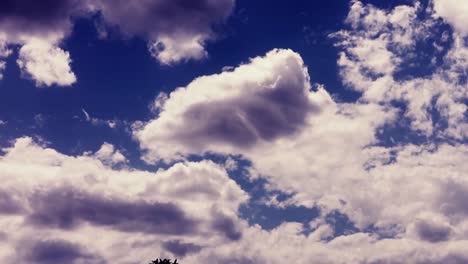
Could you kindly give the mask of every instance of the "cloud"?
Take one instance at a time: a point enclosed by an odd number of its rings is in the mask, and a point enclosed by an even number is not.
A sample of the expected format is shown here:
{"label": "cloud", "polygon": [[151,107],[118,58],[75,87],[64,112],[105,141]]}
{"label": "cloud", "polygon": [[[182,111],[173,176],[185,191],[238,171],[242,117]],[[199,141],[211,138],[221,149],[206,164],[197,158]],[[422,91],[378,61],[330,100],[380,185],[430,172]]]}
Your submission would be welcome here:
{"label": "cloud", "polygon": [[[100,36],[108,28],[117,28],[124,37],[139,37],[148,41],[149,52],[163,64],[171,64],[192,59],[201,59],[207,56],[204,45],[209,41],[215,39],[216,35],[213,30],[213,26],[223,23],[234,9],[234,0],[222,0],[218,1],[206,0],[189,1],[185,0],[169,1],[124,1],[84,0],[86,1],[68,0],[61,1],[53,0],[42,1],[40,5],[35,1],[28,0],[12,1],[8,0],[0,3],[0,59],[7,57],[11,54],[10,46],[20,45],[20,56],[17,61],[24,77],[31,79],[39,86],[69,86],[77,81],[70,65],[71,61],[69,53],[60,48],[63,41],[71,34],[75,18],[90,18],[97,13],[100,20],[99,27]],[[0,60],[0,74],[5,67],[5,63]]]}
{"label": "cloud", "polygon": [[69,86],[76,82],[76,76],[71,70],[70,65],[71,61],[69,53],[46,42],[43,42],[39,40],[31,41],[21,47],[17,63],[24,77],[34,80],[38,87],[57,85],[60,86]]}
{"label": "cloud", "polygon": [[468,19],[468,4],[466,1],[446,0],[445,1],[439,0],[434,0],[434,8],[436,15],[441,17],[453,26],[456,31],[460,34],[466,36],[468,35],[468,26],[466,22]]}
{"label": "cloud", "polygon": [[[339,40],[337,46],[341,48],[340,56],[338,63],[343,81],[349,88],[363,93],[362,100],[383,104],[391,105],[396,102],[405,105],[403,118],[409,119],[411,125],[411,129],[424,136],[432,136],[451,137],[455,139],[462,140],[467,136],[465,132],[466,120],[465,113],[467,109],[465,102],[467,96],[465,92],[467,62],[465,58],[467,48],[460,36],[456,34],[450,37],[455,40],[450,48],[448,37],[443,36],[449,33],[442,31],[440,22],[432,18],[433,13],[424,9],[417,3],[412,6],[398,6],[390,10],[382,10],[370,4],[365,5],[360,1],[353,1],[346,22],[349,28],[331,35]],[[431,58],[431,61],[423,62],[414,58]],[[434,119],[434,112],[441,116],[440,120]],[[417,47],[428,47],[423,49]],[[427,71],[425,75],[420,74]]]}
{"label": "cloud", "polygon": [[0,214],[6,215],[10,215],[20,213],[24,210],[23,209],[20,204],[16,197],[12,196],[6,191],[1,190],[0,193]]}
{"label": "cloud", "polygon": [[[206,161],[195,163],[177,163],[167,169],[151,172],[128,168],[114,168],[99,159],[97,154],[86,153],[75,157],[65,155],[35,143],[29,138],[16,139],[15,145],[4,150],[5,154],[0,157],[0,177],[3,182],[0,198],[0,212],[6,238],[0,245],[0,259],[4,262],[13,259],[15,249],[25,240],[62,240],[75,245],[86,245],[93,250],[93,254],[110,261],[147,261],[140,258],[158,248],[165,252],[171,252],[163,247],[164,241],[179,240],[186,244],[195,244],[201,247],[231,241],[240,237],[246,223],[238,218],[237,212],[241,204],[247,202],[248,196],[235,182],[230,179],[222,166]],[[32,254],[54,256],[54,254],[65,257],[71,254],[60,253],[66,249],[71,252],[75,252],[74,247],[57,245],[51,248],[49,253],[34,253],[33,246],[28,249],[23,247],[26,252],[20,256],[22,262]],[[133,252],[123,257],[123,252]],[[171,251],[178,251],[173,246]],[[119,246],[126,250],[118,250]]]}
{"label": "cloud", "polygon": [[130,1],[119,0],[111,2],[99,0],[92,2],[91,5],[102,14],[103,20],[109,25],[116,25],[125,35],[143,37],[149,41],[150,51],[154,57],[164,64],[171,64],[182,60],[193,59],[200,59],[206,56],[206,52],[204,46],[206,42],[214,37],[212,26],[223,22],[230,14],[234,7],[234,0],[222,0],[218,1],[206,0],[186,1],[188,0],[164,1]]}
{"label": "cloud", "polygon": [[5,64],[6,66],[5,62],[1,62],[0,60],[0,80],[3,79],[3,71],[5,68]]}
{"label": "cloud", "polygon": [[94,155],[97,158],[106,164],[114,165],[127,162],[127,160],[123,154],[119,151],[115,149],[113,145],[108,143],[104,143],[101,147]]}
{"label": "cloud", "polygon": [[[201,77],[195,80],[185,88],[180,88],[170,94],[162,107],[157,119],[151,121],[140,130],[133,132],[139,140],[142,148],[148,150],[147,159],[169,158],[185,153],[202,153],[215,146],[219,147],[247,149],[262,143],[276,139],[293,135],[306,125],[306,118],[308,113],[320,111],[321,98],[320,92],[310,94],[309,76],[300,56],[290,50],[272,50],[264,57],[258,57],[232,71],[210,76]],[[316,94],[316,98],[309,98]]]}
{"label": "cloud", "polygon": [[59,1],[55,0],[47,0],[39,4],[35,1],[29,0],[14,1],[8,0],[0,3],[0,38],[10,43],[23,43],[30,38],[37,38],[53,40],[57,40],[70,32],[71,26],[70,16],[79,14],[80,10],[78,1],[72,0]]}
{"label": "cloud", "polygon": [[[435,149],[410,146],[398,149],[394,162],[389,163],[386,158],[376,158],[369,174],[359,175],[367,180],[361,181],[355,177],[349,181],[342,177],[328,178],[329,186],[322,185],[323,192],[346,200],[349,209],[343,208],[358,224],[360,215],[381,226],[391,226],[396,223],[408,223],[408,230],[386,239],[379,239],[376,234],[360,232],[331,238],[326,234],[328,226],[324,221],[315,221],[312,233],[305,235],[303,225],[298,223],[285,223],[270,231],[263,230],[258,225],[248,226],[238,216],[237,208],[246,200],[246,194],[228,177],[222,166],[206,161],[195,163],[179,163],[155,173],[133,169],[111,169],[92,155],[72,157],[38,145],[28,138],[20,138],[0,159],[0,175],[6,195],[9,204],[21,209],[2,211],[1,223],[6,237],[0,244],[0,259],[6,262],[10,260],[58,263],[63,260],[90,263],[104,263],[101,261],[144,262],[156,257],[182,256],[185,263],[192,264],[209,261],[220,263],[278,263],[293,255],[297,263],[399,263],[443,263],[447,261],[464,261],[468,259],[465,248],[468,224],[460,215],[463,198],[464,184],[463,173],[467,150],[461,147],[446,146]],[[453,195],[447,190],[456,190],[455,186],[463,186],[457,194]],[[373,148],[373,157],[386,157]],[[278,185],[280,179],[271,175],[270,181]],[[301,181],[306,188],[314,187],[307,181]],[[306,195],[307,188],[297,190]],[[444,181],[451,185],[438,184]],[[314,188],[308,195],[314,195]],[[16,251],[19,246],[21,254]]]}
{"label": "cloud", "polygon": [[213,228],[218,231],[222,233],[228,238],[235,241],[239,240],[242,238],[242,234],[240,230],[236,225],[235,221],[232,219],[226,216],[222,215],[218,215],[213,223]]}
{"label": "cloud", "polygon": [[426,241],[433,242],[439,242],[446,241],[450,238],[451,230],[450,226],[442,225],[440,225],[431,221],[418,221],[416,224],[416,229],[418,234],[421,239]]}
{"label": "cloud", "polygon": [[274,187],[286,192],[297,193],[296,202],[311,207],[320,200],[327,204],[332,196],[339,205],[338,199],[331,194],[338,181],[344,190],[351,179],[341,175],[360,175],[367,157],[360,155],[363,148],[376,142],[375,130],[393,118],[395,111],[372,104],[337,104],[323,88],[311,89],[310,78],[300,56],[289,50],[273,50],[265,56],[252,59],[250,63],[238,67],[234,71],[198,78],[185,88],[180,88],[170,94],[158,116],[141,129],[134,131],[143,149],[147,150],[146,161],[154,161],[160,159],[168,160],[182,158],[186,155],[207,153],[238,154],[251,161],[259,174],[269,179]]}
{"label": "cloud", "polygon": [[[300,205],[320,208],[320,216],[308,225],[287,222],[268,232],[257,225],[249,225],[239,217],[239,208],[249,197],[228,175],[226,169],[237,167],[231,161],[219,165],[209,161],[176,163],[155,172],[114,165],[124,159],[112,145],[106,143],[96,152],[71,157],[33,142],[30,138],[19,138],[0,158],[0,178],[2,185],[0,196],[0,222],[5,233],[0,242],[0,262],[10,262],[24,239],[36,241],[58,241],[42,247],[50,250],[34,250],[34,246],[25,247],[28,254],[19,256],[21,263],[31,255],[67,256],[79,263],[86,255],[121,263],[144,262],[156,257],[184,256],[184,263],[281,263],[293,256],[296,263],[467,263],[466,247],[468,234],[467,182],[466,178],[468,150],[466,143],[466,43],[457,31],[451,37],[440,31],[442,21],[433,18],[434,12],[417,4],[385,10],[353,0],[346,24],[346,28],[333,36],[341,53],[338,63],[343,82],[350,88],[363,94],[356,102],[336,102],[322,86],[311,83],[308,71],[300,55],[290,50],[274,50],[227,72],[198,78],[167,96],[160,95],[154,102],[155,117],[146,124],[134,126],[134,136],[146,152],[144,157],[147,162],[185,160],[192,155],[219,154],[249,160],[252,176],[266,180],[268,189],[292,194],[277,206]],[[423,136],[424,140],[418,144],[386,139],[386,128],[399,125]],[[355,228],[338,236],[329,219],[334,212],[344,213]],[[422,68],[424,63],[412,60],[423,52],[435,57],[426,75],[411,69],[412,62]],[[419,49],[417,45],[424,45],[432,39],[437,39],[428,49]],[[147,33],[121,28],[130,35]],[[404,120],[409,120],[410,128],[405,127]]]}
{"label": "cloud", "polygon": [[[44,264],[75,263],[80,263],[101,264],[106,262],[102,259],[92,255],[88,253],[80,246],[66,241],[60,240],[43,240],[34,242],[26,252],[22,249],[17,249],[20,253],[24,252],[26,256],[25,259],[33,263]],[[27,242],[30,244],[32,242]]]}
{"label": "cloud", "polygon": [[7,45],[6,41],[0,36],[0,80],[4,79],[3,78],[3,71],[4,71],[6,67],[6,62],[3,60],[11,54],[11,49],[8,48]]}
{"label": "cloud", "polygon": [[367,233],[359,233],[341,236],[328,241],[315,240],[315,232],[308,236],[300,234],[302,230],[301,225],[297,223],[286,223],[269,232],[256,227],[250,228],[246,233],[246,239],[241,243],[225,245],[216,248],[205,250],[196,255],[189,256],[183,260],[189,263],[197,263],[211,261],[217,263],[264,263],[281,264],[286,259],[302,264],[311,263],[329,264],[336,263],[395,263],[399,264],[408,263],[451,263],[465,263],[468,257],[464,250],[466,240],[456,241],[449,243],[430,243],[406,238],[380,239]]}
{"label": "cloud", "polygon": [[[235,252],[244,256],[242,261],[256,263],[278,263],[270,257],[298,255],[298,263],[442,263],[446,261],[462,262],[468,259],[462,248],[466,244],[467,224],[465,217],[466,207],[462,205],[468,185],[464,178],[468,153],[466,143],[466,80],[465,42],[455,34],[449,37],[440,29],[444,26],[441,21],[432,18],[432,13],[418,4],[385,10],[353,0],[345,29],[333,35],[341,54],[338,62],[343,83],[362,94],[356,102],[346,103],[336,102],[323,87],[310,83],[310,77],[299,54],[289,50],[273,50],[263,57],[257,57],[231,71],[197,78],[185,87],[179,88],[165,98],[157,116],[146,124],[135,129],[134,135],[139,141],[147,162],[170,161],[206,154],[238,155],[251,162],[253,171],[268,182],[268,188],[292,194],[282,205],[302,205],[308,207],[319,207],[323,218],[335,211],[343,212],[357,229],[356,233],[334,237],[323,235],[324,224],[310,235],[304,235],[301,224],[288,223],[270,232],[251,227],[244,230],[236,245],[223,245],[213,250],[205,249],[187,259],[200,262],[214,259],[221,263],[236,263]],[[424,138],[421,144],[412,144],[405,140],[392,142],[385,133],[387,128],[400,126]],[[428,53],[436,60],[424,75],[410,67],[424,63],[413,58]],[[255,111],[250,111],[250,105],[265,107],[260,112],[264,119],[255,119]],[[280,96],[267,96],[264,90],[286,92]],[[259,93],[266,103],[254,101]],[[441,49],[429,40],[438,38]],[[271,119],[269,115],[282,118],[284,123]],[[297,112],[288,116],[283,107]],[[419,50],[420,45],[429,45],[433,48]],[[267,133],[262,132],[262,127],[270,127]]]}
{"label": "cloud", "polygon": [[[21,0],[19,1],[3,1],[0,5],[0,46],[2,46],[4,51],[11,45],[21,45],[19,56],[17,61],[23,76],[35,81],[37,86],[50,86],[55,85],[64,86],[68,86],[76,82],[76,77],[71,70],[70,64],[71,62],[68,52],[62,50],[59,46],[62,40],[70,34],[72,26],[71,16],[84,14],[84,10],[78,5],[78,1],[71,0],[61,1],[49,0],[39,5],[37,2],[28,0]],[[4,53],[4,57],[9,56],[12,52]]]}
{"label": "cloud", "polygon": [[26,220],[31,224],[39,227],[48,227],[66,229],[72,229],[78,227],[81,222],[87,222],[94,225],[101,226],[108,226],[114,229],[121,230],[125,232],[143,232],[149,234],[153,233],[166,234],[188,234],[195,233],[198,224],[197,221],[186,216],[184,212],[178,207],[171,203],[150,203],[142,201],[134,201],[130,202],[116,198],[112,199],[107,199],[96,195],[83,192],[78,192],[72,189],[66,189],[64,190],[55,190],[48,192],[35,195],[31,198],[30,206],[32,211]]}
{"label": "cloud", "polygon": [[163,248],[164,248],[177,256],[185,257],[187,254],[191,254],[199,252],[202,248],[202,247],[195,244],[189,243],[185,243],[178,240],[173,240],[175,241],[168,241],[163,243]]}

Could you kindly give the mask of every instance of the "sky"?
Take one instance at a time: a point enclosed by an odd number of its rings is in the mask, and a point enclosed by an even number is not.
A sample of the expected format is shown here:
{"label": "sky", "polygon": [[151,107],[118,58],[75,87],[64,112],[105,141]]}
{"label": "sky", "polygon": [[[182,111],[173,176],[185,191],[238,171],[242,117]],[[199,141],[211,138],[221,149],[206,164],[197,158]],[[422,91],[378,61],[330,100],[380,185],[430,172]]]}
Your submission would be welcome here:
{"label": "sky", "polygon": [[156,258],[176,259],[183,264],[211,263],[228,264],[279,264],[287,260],[299,264],[468,263],[468,61],[468,0],[331,0],[327,1],[233,0],[42,0],[5,0],[0,2],[0,201],[0,263],[74,264],[147,263]]}

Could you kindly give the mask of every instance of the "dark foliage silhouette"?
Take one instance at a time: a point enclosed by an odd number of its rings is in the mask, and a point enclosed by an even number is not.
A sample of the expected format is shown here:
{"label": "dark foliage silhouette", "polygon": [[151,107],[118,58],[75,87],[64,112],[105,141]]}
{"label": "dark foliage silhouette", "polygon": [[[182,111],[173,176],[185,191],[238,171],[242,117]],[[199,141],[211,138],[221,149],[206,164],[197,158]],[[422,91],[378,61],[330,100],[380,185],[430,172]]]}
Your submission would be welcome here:
{"label": "dark foliage silhouette", "polygon": [[169,259],[158,259],[154,260],[148,264],[180,264],[176,261],[178,260],[176,258],[174,262],[173,262]]}

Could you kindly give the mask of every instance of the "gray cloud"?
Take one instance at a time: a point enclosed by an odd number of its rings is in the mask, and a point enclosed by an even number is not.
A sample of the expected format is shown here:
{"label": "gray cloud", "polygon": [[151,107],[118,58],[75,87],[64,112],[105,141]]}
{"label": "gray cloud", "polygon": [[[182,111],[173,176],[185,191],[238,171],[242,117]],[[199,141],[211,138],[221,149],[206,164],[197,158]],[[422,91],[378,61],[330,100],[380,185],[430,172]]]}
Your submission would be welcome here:
{"label": "gray cloud", "polygon": [[230,14],[234,6],[234,0],[196,0],[150,1],[146,0],[142,1],[131,1],[123,0],[107,1],[99,0],[94,3],[102,14],[104,19],[110,24],[118,26],[125,34],[132,35],[138,35],[150,38],[154,38],[166,33],[170,35],[177,33],[186,34],[210,34],[213,22],[220,22]]}
{"label": "gray cloud", "polygon": [[20,202],[15,199],[11,194],[3,190],[0,190],[0,214],[17,214],[23,211],[23,207],[21,206]]}
{"label": "gray cloud", "polygon": [[440,196],[439,198],[441,202],[440,208],[445,215],[452,216],[468,216],[468,205],[466,202],[468,199],[468,188],[456,182],[450,181],[441,185]]}
{"label": "gray cloud", "polygon": [[186,255],[199,252],[202,248],[203,247],[192,243],[186,243],[182,242],[179,240],[172,240],[163,243],[162,246],[164,249],[172,253],[177,256],[182,257],[186,256]]}
{"label": "gray cloud", "polygon": [[224,264],[256,264],[265,263],[264,260],[250,258],[246,257],[238,256],[231,256],[227,257],[223,256],[210,256],[209,261],[210,259],[213,263]]}
{"label": "gray cloud", "polygon": [[234,99],[228,101],[204,103],[194,105],[185,112],[183,119],[183,123],[187,125],[187,130],[181,131],[174,131],[175,135],[183,142],[192,141],[190,142],[211,141],[225,143],[235,146],[242,147],[246,147],[251,146],[260,140],[265,140],[269,141],[282,136],[286,136],[294,133],[304,126],[307,115],[314,110],[318,110],[309,101],[303,92],[303,86],[286,85],[270,90],[263,90],[252,95]]}
{"label": "gray cloud", "polygon": [[[37,86],[50,86],[56,84],[60,86],[68,86],[76,82],[76,78],[73,73],[70,66],[71,59],[68,53],[58,48],[63,40],[71,34],[75,18],[89,17],[98,17],[99,21],[95,21],[99,36],[105,36],[108,28],[116,29],[126,37],[132,37],[136,36],[148,41],[148,51],[163,64],[170,64],[191,59],[200,59],[206,56],[205,45],[208,40],[214,39],[215,35],[212,27],[223,22],[231,13],[234,7],[234,0],[175,0],[171,1],[159,0],[130,1],[124,0],[44,0],[40,1],[28,0],[6,0],[0,2],[0,57],[8,57],[11,53],[9,49],[10,45],[20,45],[20,58],[18,62],[23,77],[36,81]],[[0,70],[5,69],[5,62],[0,61]],[[39,63],[41,67],[33,64]]]}
{"label": "gray cloud", "polygon": [[207,0],[197,0],[151,1],[147,0],[141,1],[134,1],[116,0],[112,1],[100,0],[44,0],[40,1],[28,0],[6,0],[0,2],[0,29],[6,29],[27,32],[52,32],[64,29],[73,17],[84,16],[94,12],[99,12],[106,23],[112,26],[116,26],[125,34],[131,36],[137,35],[151,40],[155,40],[162,35],[184,34],[197,35],[211,35],[213,24],[221,22],[231,13],[234,6],[234,0],[221,0],[217,1]]}
{"label": "gray cloud", "polygon": [[423,220],[416,222],[416,231],[419,237],[423,240],[434,243],[439,242],[447,241],[450,237],[452,231],[450,227],[448,226],[441,225],[434,222],[426,221],[421,221]]}
{"label": "gray cloud", "polygon": [[242,233],[234,220],[228,217],[221,214],[220,214],[215,217],[215,219],[213,222],[213,228],[219,232],[223,233],[227,238],[231,240],[236,241],[240,240],[242,237]]}
{"label": "gray cloud", "polygon": [[135,134],[139,141],[142,148],[148,151],[146,157],[149,161],[160,159],[170,159],[188,154],[198,154],[211,151],[236,153],[247,150],[266,142],[271,142],[280,138],[290,137],[301,132],[308,125],[311,118],[322,111],[327,103],[327,95],[319,89],[311,91],[310,77],[302,59],[299,55],[291,50],[275,49],[263,56],[251,59],[249,63],[243,64],[232,71],[198,78],[183,88],[178,89],[171,93],[161,109],[159,116],[141,128],[136,129]]}
{"label": "gray cloud", "polygon": [[127,36],[139,36],[149,41],[149,50],[155,58],[164,64],[170,64],[183,60],[204,58],[206,54],[204,47],[206,41],[214,38],[213,26],[222,23],[231,13],[234,7],[234,0],[195,0],[151,1],[149,0],[139,1],[115,0],[113,1],[97,0],[92,2],[91,6],[101,14],[103,24],[119,29],[121,33]]}
{"label": "gray cloud", "polygon": [[31,204],[33,213],[28,216],[28,221],[32,224],[40,226],[46,226],[64,229],[73,229],[79,225],[82,220],[98,226],[110,226],[116,229],[127,232],[138,232],[181,235],[179,234],[190,234],[196,231],[198,222],[194,219],[190,219],[183,211],[173,204],[167,203],[149,203],[142,201],[135,202],[113,199],[108,199],[98,196],[90,194],[76,192],[72,190],[56,190],[42,194],[38,194],[31,199]]}
{"label": "gray cloud", "polygon": [[17,31],[24,33],[41,33],[61,31],[68,27],[70,17],[78,12],[80,1],[74,0],[45,0],[41,1],[27,0],[6,0],[0,2],[0,29],[13,34],[17,33]]}
{"label": "gray cloud", "polygon": [[59,264],[68,263],[72,264],[77,263],[102,264],[106,262],[99,257],[98,257],[88,253],[79,245],[62,240],[44,240],[35,242],[31,245],[17,250],[25,255],[25,259],[28,263],[41,264]]}

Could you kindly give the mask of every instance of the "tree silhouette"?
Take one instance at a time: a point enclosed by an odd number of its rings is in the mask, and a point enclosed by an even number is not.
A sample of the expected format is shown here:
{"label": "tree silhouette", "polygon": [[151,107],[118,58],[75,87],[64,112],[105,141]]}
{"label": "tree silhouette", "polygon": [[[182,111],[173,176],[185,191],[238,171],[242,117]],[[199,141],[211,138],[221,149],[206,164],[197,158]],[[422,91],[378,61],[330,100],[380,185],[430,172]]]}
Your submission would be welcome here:
{"label": "tree silhouette", "polygon": [[174,262],[173,262],[169,259],[158,259],[154,260],[148,264],[180,264],[176,261],[178,260],[176,258]]}

